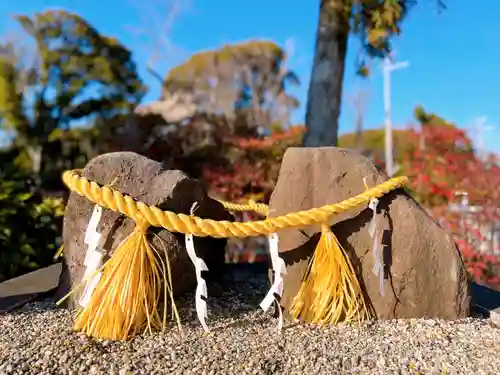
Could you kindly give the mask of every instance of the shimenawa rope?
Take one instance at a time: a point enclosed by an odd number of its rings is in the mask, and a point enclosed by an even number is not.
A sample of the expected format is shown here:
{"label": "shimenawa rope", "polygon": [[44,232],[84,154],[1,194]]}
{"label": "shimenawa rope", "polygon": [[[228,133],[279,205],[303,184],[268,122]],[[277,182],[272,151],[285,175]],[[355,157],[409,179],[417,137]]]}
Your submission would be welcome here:
{"label": "shimenawa rope", "polygon": [[218,221],[167,211],[139,202],[109,186],[100,186],[95,182],[82,177],[80,169],[63,173],[63,180],[69,189],[101,206],[123,214],[135,220],[138,226],[118,247],[111,258],[102,268],[103,275],[89,303],[79,312],[75,328],[95,337],[113,339],[125,339],[142,330],[165,327],[165,309],[162,318],[157,312],[160,302],[160,287],[163,281],[164,309],[169,295],[174,313],[178,322],[173,296],[173,289],[168,259],[161,259],[160,253],[147,242],[146,233],[148,226],[162,227],[170,231],[202,237],[209,236],[217,238],[260,236],[273,234],[282,229],[320,224],[322,233],[297,295],[289,309],[293,317],[309,322],[322,324],[343,321],[359,321],[369,316],[362,291],[353,266],[330,228],[330,219],[333,214],[344,212],[403,186],[408,181],[406,177],[396,177],[342,202],[304,211],[292,213],[272,218],[268,218],[269,210],[267,205],[252,201],[245,205],[220,201],[230,211],[255,211],[267,217],[265,220],[241,222]]}
{"label": "shimenawa rope", "polygon": [[[319,224],[329,220],[332,215],[342,213],[370,201],[371,198],[378,198],[393,190],[404,186],[409,180],[405,177],[395,177],[356,196],[335,204],[326,205],[321,207],[257,221],[240,222],[218,221],[167,211],[163,211],[157,207],[147,205],[141,202],[136,202],[133,198],[107,186],[101,187],[95,182],[82,177],[78,171],[68,171],[63,174],[63,180],[69,189],[101,206],[123,214],[137,221],[145,220],[150,226],[162,227],[172,232],[189,233],[199,237],[211,236],[215,238],[244,237],[264,235],[268,235],[282,229],[294,227],[301,227]],[[233,208],[254,208],[244,205],[234,205]]]}

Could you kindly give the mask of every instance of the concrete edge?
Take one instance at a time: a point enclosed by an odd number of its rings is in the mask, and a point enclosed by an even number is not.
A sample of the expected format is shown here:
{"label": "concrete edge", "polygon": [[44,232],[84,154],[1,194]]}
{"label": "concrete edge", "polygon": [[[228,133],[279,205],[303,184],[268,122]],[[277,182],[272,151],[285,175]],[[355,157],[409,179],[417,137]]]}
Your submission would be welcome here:
{"label": "concrete edge", "polygon": [[489,319],[496,324],[500,325],[500,308],[490,309],[487,308],[478,304],[473,304],[473,309],[478,312],[483,316],[488,319]]}
{"label": "concrete edge", "polygon": [[58,286],[59,282],[59,278],[62,270],[62,263],[56,263],[51,265],[6,281],[0,284],[0,298],[4,298],[24,294],[34,294],[48,291]]}

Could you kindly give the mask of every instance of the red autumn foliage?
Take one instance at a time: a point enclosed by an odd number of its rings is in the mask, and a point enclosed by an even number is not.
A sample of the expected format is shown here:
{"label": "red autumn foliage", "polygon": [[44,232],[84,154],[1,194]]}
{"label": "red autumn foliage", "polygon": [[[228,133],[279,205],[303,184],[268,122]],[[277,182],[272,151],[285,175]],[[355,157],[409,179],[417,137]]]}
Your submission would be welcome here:
{"label": "red autumn foliage", "polygon": [[[475,154],[471,141],[464,131],[448,124],[438,123],[430,123],[417,130],[407,131],[406,149],[399,155],[400,173],[410,177],[410,190],[414,196],[444,227],[450,231],[457,243],[471,277],[475,280],[496,289],[500,289],[500,258],[492,253],[495,249],[480,250],[491,240],[485,238],[484,229],[489,223],[500,220],[500,193],[497,187],[500,182],[500,168],[495,158],[491,156],[484,159]],[[304,129],[303,127],[296,127],[288,130],[274,133],[267,137],[255,138],[233,138],[229,142],[234,149],[233,155],[238,162],[230,168],[207,169],[205,177],[214,189],[229,199],[238,199],[249,193],[263,193],[266,201],[274,186],[279,170],[282,154],[287,147],[298,145]],[[459,214],[450,212],[448,205],[453,202],[457,191],[466,191],[471,205],[480,206],[481,210],[465,219]]]}
{"label": "red autumn foliage", "polygon": [[[401,160],[402,168],[401,173],[410,177],[410,187],[416,199],[429,210],[432,215],[446,228],[450,230],[459,248],[471,277],[476,281],[487,285],[495,289],[500,289],[500,258],[497,254],[500,249],[494,238],[495,233],[491,233],[494,223],[500,221],[500,194],[498,187],[500,180],[500,169],[497,158],[491,155],[486,158],[479,157],[473,150],[472,143],[463,130],[450,125],[428,124],[418,131],[412,130],[407,134],[413,139],[412,145]],[[459,203],[455,198],[457,192],[466,192],[470,206],[476,206],[476,212],[463,214],[450,212],[449,203]],[[490,230],[490,237],[484,234]]]}
{"label": "red autumn foliage", "polygon": [[[301,136],[304,128],[296,126],[285,130],[274,131],[269,136],[259,137],[237,137],[225,138],[224,142],[227,150],[225,156],[226,162],[216,164],[210,163],[203,169],[201,179],[209,186],[212,195],[231,201],[247,201],[251,199],[258,201],[268,202],[275,185],[284,152],[287,147],[300,145]],[[228,262],[256,262],[265,260],[264,255],[268,253],[265,247],[266,240],[258,239],[234,239],[230,240],[226,256]],[[238,220],[242,221],[263,219],[259,215],[251,212],[235,213]]]}
{"label": "red autumn foliage", "polygon": [[250,138],[236,137],[230,140],[233,145],[242,149],[261,150],[267,150],[275,146],[281,146],[280,143],[283,142],[288,142],[291,140],[298,141],[303,134],[306,129],[302,126],[293,126],[284,131],[276,131],[270,134],[270,136],[261,138]]}
{"label": "red autumn foliage", "polygon": [[287,147],[298,145],[304,128],[296,126],[288,129],[273,132],[268,136],[247,138],[243,137],[233,137],[226,140],[229,150],[227,154],[227,163],[207,166],[203,172],[202,178],[208,185],[213,193],[229,200],[239,200],[249,194],[263,194],[263,201],[268,201],[276,183],[283,154]]}
{"label": "red autumn foliage", "polygon": [[[489,240],[485,238],[484,225],[499,220],[500,193],[497,187],[500,182],[500,168],[495,158],[491,156],[485,159],[478,157],[472,147],[472,143],[463,130],[448,124],[431,122],[417,130],[408,130],[404,149],[398,156],[398,162],[401,166],[400,173],[410,177],[410,190],[415,198],[453,235],[461,252],[470,275],[474,280],[500,290],[500,258],[492,254],[493,249],[483,253],[481,249]],[[293,127],[287,130],[276,131],[265,137],[233,137],[224,140],[224,157],[218,156],[219,163],[205,166],[201,177],[210,187],[211,193],[221,198],[233,201],[248,199],[249,194],[257,194],[260,200],[266,202],[269,198],[278,176],[283,153],[288,146],[299,146],[304,127]],[[466,191],[471,205],[481,206],[480,212],[470,215],[466,221],[460,214],[450,212],[448,205],[456,199],[455,195],[456,191]],[[256,219],[256,215],[251,215],[246,219]],[[384,168],[381,162],[378,166]]]}

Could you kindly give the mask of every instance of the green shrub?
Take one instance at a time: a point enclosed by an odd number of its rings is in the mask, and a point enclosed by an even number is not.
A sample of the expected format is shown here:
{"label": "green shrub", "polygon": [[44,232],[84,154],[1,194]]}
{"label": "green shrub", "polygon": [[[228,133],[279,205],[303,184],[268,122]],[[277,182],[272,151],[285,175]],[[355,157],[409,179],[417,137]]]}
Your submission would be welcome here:
{"label": "green shrub", "polygon": [[18,172],[1,168],[0,173],[0,282],[49,265],[53,263],[53,258],[61,242],[60,237],[64,207],[62,199],[52,198],[43,198],[37,189],[32,178]]}

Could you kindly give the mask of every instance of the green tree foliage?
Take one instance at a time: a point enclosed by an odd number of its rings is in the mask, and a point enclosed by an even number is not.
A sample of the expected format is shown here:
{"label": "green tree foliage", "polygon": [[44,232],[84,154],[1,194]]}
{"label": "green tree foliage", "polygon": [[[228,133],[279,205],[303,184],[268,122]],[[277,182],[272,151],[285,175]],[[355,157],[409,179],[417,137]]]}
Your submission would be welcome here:
{"label": "green tree foliage", "polygon": [[297,99],[289,95],[286,91],[288,85],[299,85],[299,80],[295,73],[286,69],[286,52],[278,45],[271,41],[252,40],[247,42],[224,46],[221,48],[195,54],[187,61],[169,72],[165,80],[164,89],[164,96],[168,97],[171,93],[186,92],[196,96],[195,101],[197,105],[197,113],[212,114],[222,113],[226,119],[236,124],[240,121],[248,128],[261,127],[267,129],[274,122],[288,122],[290,112],[299,105]]}
{"label": "green tree foliage", "polygon": [[[232,137],[258,137],[268,132],[272,127],[286,125],[289,121],[290,114],[298,105],[298,100],[286,92],[290,85],[299,85],[297,75],[286,68],[287,53],[277,44],[270,41],[252,40],[194,54],[185,62],[174,68],[168,73],[164,81],[163,93],[160,101],[144,107],[140,112],[144,115],[139,127],[148,137],[155,136],[154,140],[144,142],[148,147],[144,152],[156,159],[163,159],[198,178],[208,163],[217,165],[223,169],[231,168],[238,158]],[[160,124],[151,114],[166,113],[167,124]]]}
{"label": "green tree foliage", "polygon": [[[364,76],[369,74],[369,61],[374,58],[383,58],[391,52],[391,38],[401,32],[401,26],[408,13],[417,0],[320,0],[320,9],[316,40],[315,54],[308,96],[306,115],[306,125],[307,129],[302,143],[306,146],[329,146],[336,145],[338,140],[338,119],[340,115],[342,87],[348,38],[352,35],[359,38],[362,47],[358,60],[359,73]],[[444,8],[442,2],[438,0],[439,7]]]}
{"label": "green tree foliage", "polygon": [[[402,162],[402,158],[414,151],[415,147],[426,148],[426,143],[427,131],[417,132],[420,138],[419,142],[415,142],[415,133],[414,129],[393,129],[394,147],[394,156],[398,162]],[[380,128],[363,131],[363,149],[373,157],[375,161],[382,162],[384,158],[385,136],[385,128]],[[415,107],[414,112],[414,118],[422,128],[434,127],[439,128],[443,127],[452,130],[457,130],[456,125],[433,113],[427,111],[420,105]],[[471,143],[455,144],[456,139],[450,136],[449,138],[444,137],[440,140],[441,144],[441,149],[443,152],[447,149],[453,150],[453,152],[471,152]],[[356,133],[346,133],[341,135],[338,142],[340,147],[349,148],[356,148]],[[448,138],[452,139],[451,143],[444,143]],[[434,142],[431,147],[436,148],[438,143]],[[430,131],[434,135],[437,131]]]}
{"label": "green tree foliage", "polygon": [[418,105],[420,106],[415,107],[414,112],[414,118],[418,121],[421,126],[444,126],[456,128],[456,126],[450,122],[439,116],[433,113],[427,112],[425,110],[422,106]]}
{"label": "green tree foliage", "polygon": [[47,198],[47,191],[61,189],[60,174],[64,169],[81,167],[88,157],[94,156],[102,139],[108,140],[111,134],[121,129],[146,91],[140,80],[130,51],[115,39],[101,34],[78,15],[60,10],[37,13],[32,17],[20,16],[16,18],[34,46],[34,62],[29,59],[25,51],[21,51],[18,44],[6,43],[0,46],[0,129],[14,136],[12,144],[0,152],[0,282],[4,280],[52,263],[54,254],[59,246],[64,203],[59,199]]}
{"label": "green tree foliage", "polygon": [[58,10],[38,13],[32,17],[24,16],[16,17],[25,32],[35,42],[37,58],[35,64],[27,64],[25,58],[18,53],[12,44],[4,45],[0,55],[0,99],[1,127],[15,134],[14,145],[25,150],[30,158],[33,171],[44,173],[58,168],[50,165],[50,150],[56,150],[60,145],[60,139],[75,121],[93,122],[96,118],[110,119],[130,113],[142,97],[145,89],[137,75],[135,64],[132,59],[130,51],[113,38],[101,34],[77,14]]}
{"label": "green tree foliage", "polygon": [[[1,168],[0,175],[0,282],[20,275],[38,268],[50,265],[60,243],[60,231],[64,207],[60,199],[48,198],[42,198],[33,181],[24,174]],[[3,158],[10,156],[2,154]]]}
{"label": "green tree foliage", "polygon": [[[363,150],[372,156],[375,161],[381,161],[384,159],[385,129],[381,128],[382,129],[373,129],[362,131],[363,141]],[[394,149],[394,155],[397,161],[407,152],[412,144],[409,137],[410,131],[403,129],[393,129]],[[356,133],[346,133],[339,136],[339,147],[348,148],[356,148]]]}

